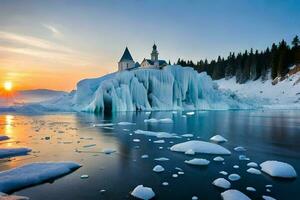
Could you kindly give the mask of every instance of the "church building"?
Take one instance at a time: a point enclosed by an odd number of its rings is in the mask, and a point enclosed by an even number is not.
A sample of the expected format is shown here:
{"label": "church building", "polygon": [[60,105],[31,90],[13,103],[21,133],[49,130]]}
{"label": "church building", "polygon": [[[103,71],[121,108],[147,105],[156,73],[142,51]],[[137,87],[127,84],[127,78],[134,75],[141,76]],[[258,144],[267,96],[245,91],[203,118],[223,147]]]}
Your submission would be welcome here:
{"label": "church building", "polygon": [[145,57],[141,64],[141,67],[152,67],[159,68],[164,66],[168,64],[167,63],[165,60],[159,60],[158,58],[158,54],[159,54],[157,50],[157,47],[154,43],[151,55],[151,59],[145,59]]}
{"label": "church building", "polygon": [[126,47],[124,52],[123,55],[118,63],[118,71],[134,69],[134,68],[139,67],[139,62],[135,63],[127,47]]}

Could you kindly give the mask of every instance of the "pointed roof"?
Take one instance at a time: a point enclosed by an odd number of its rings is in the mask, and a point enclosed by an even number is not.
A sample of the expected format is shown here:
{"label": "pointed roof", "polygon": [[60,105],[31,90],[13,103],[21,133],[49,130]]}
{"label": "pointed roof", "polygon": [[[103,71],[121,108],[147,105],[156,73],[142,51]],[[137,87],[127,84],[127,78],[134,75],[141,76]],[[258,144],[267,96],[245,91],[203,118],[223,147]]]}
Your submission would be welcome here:
{"label": "pointed roof", "polygon": [[132,60],[133,62],[133,59],[127,47],[126,47],[122,57],[121,58],[119,62],[126,61],[131,61]]}

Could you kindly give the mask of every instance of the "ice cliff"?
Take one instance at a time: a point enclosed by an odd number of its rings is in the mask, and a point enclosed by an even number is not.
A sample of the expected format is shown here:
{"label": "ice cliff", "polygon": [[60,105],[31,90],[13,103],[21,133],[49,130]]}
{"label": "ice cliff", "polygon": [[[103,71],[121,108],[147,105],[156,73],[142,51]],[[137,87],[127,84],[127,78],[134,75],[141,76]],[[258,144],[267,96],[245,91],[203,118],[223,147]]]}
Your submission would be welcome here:
{"label": "ice cliff", "polygon": [[190,67],[183,67],[176,65],[169,65],[160,70],[158,69],[139,69],[128,71],[119,72],[107,75],[100,78],[82,80],[77,85],[77,89],[72,96],[72,106],[74,110],[81,111],[97,112],[108,111],[125,111],[148,110],[210,110],[239,109],[248,109],[253,107],[250,103],[237,97],[233,92],[222,92],[218,87],[206,73],[198,73]]}

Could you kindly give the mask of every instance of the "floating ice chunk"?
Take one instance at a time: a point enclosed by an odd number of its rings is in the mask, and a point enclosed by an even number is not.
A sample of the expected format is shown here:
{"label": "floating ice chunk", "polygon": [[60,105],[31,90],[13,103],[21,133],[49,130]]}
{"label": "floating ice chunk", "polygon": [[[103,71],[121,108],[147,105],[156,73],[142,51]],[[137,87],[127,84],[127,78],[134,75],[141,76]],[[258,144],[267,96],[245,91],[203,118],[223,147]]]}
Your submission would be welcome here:
{"label": "floating ice chunk", "polygon": [[262,171],[268,174],[273,177],[288,178],[296,178],[297,176],[297,174],[294,168],[290,164],[282,162],[276,161],[266,161],[260,164],[260,166]]}
{"label": "floating ice chunk", "polygon": [[229,141],[222,136],[220,135],[216,135],[210,138],[211,141],[220,143],[222,142],[226,142]]}
{"label": "floating ice chunk", "polygon": [[238,152],[242,152],[246,151],[246,148],[245,148],[241,146],[238,146],[233,149]]}
{"label": "floating ice chunk", "polygon": [[249,167],[258,167],[258,164],[254,162],[250,162],[246,165]]}
{"label": "floating ice chunk", "polygon": [[129,129],[125,129],[124,127],[123,131],[129,131]]}
{"label": "floating ice chunk", "polygon": [[229,180],[232,181],[236,181],[240,179],[241,177],[237,174],[230,174],[228,177]]}
{"label": "floating ice chunk", "polygon": [[97,145],[95,144],[86,144],[88,145],[84,145],[83,148],[87,148],[92,147]]}
{"label": "floating ice chunk", "polygon": [[191,134],[184,134],[180,136],[184,137],[193,137],[195,135]]}
{"label": "floating ice chunk", "polygon": [[154,190],[153,192],[152,188],[148,187],[144,187],[143,185],[138,185],[131,193],[131,195],[137,198],[145,200],[148,200],[154,197],[155,195]]}
{"label": "floating ice chunk", "polygon": [[148,136],[153,136],[159,138],[178,138],[178,136],[176,134],[164,132],[159,132],[149,131],[137,130],[133,132],[136,134],[140,134]]}
{"label": "floating ice chunk", "polygon": [[247,192],[248,191],[255,192],[257,190],[253,187],[246,187]]}
{"label": "floating ice chunk", "polygon": [[161,158],[156,158],[153,160],[158,161],[168,161],[170,159],[165,157],[159,157]]}
{"label": "floating ice chunk", "polygon": [[227,189],[231,187],[231,183],[227,180],[223,178],[217,178],[219,179],[215,179],[212,184],[218,187],[222,188]]}
{"label": "floating ice chunk", "polygon": [[159,122],[162,123],[173,123],[173,120],[169,118],[163,118],[165,119],[160,119]]}
{"label": "floating ice chunk", "polygon": [[145,119],[144,122],[147,123],[173,123],[173,120],[169,118],[165,118],[161,119],[149,118],[151,119]]}
{"label": "floating ice chunk", "polygon": [[224,161],[224,158],[220,156],[218,156],[212,159],[215,161],[220,162]]}
{"label": "floating ice chunk", "polygon": [[165,140],[155,140],[157,141],[153,141],[153,143],[156,143],[160,144],[165,143]]}
{"label": "floating ice chunk", "polygon": [[0,141],[2,141],[10,139],[9,137],[5,135],[1,135],[0,137]]}
{"label": "floating ice chunk", "polygon": [[239,155],[239,160],[244,161],[249,161],[251,159],[249,158],[244,155]]}
{"label": "floating ice chunk", "polygon": [[140,142],[140,139],[133,139],[133,142]]}
{"label": "floating ice chunk", "polygon": [[219,173],[226,176],[229,174],[225,171],[220,171]]}
{"label": "floating ice chunk", "polygon": [[159,173],[164,171],[165,169],[160,165],[156,165],[153,169],[153,171]]}
{"label": "floating ice chunk", "polygon": [[101,189],[100,192],[101,193],[105,193],[107,191],[105,189]]}
{"label": "floating ice chunk", "polygon": [[173,179],[174,178],[177,178],[178,176],[178,174],[172,174]]}
{"label": "floating ice chunk", "polygon": [[89,178],[89,175],[83,174],[85,175],[81,175],[80,177],[81,179],[85,179]]}
{"label": "floating ice chunk", "polygon": [[238,169],[240,167],[238,165],[234,165],[233,168]]}
{"label": "floating ice chunk", "polygon": [[31,152],[31,149],[27,148],[0,148],[0,159],[3,158],[12,157],[16,156],[25,155],[30,152]]}
{"label": "floating ice chunk", "polygon": [[189,141],[181,143],[174,145],[170,148],[172,152],[173,151],[180,152],[185,152],[191,149],[196,153],[215,154],[227,155],[231,154],[231,152],[225,148],[221,146],[220,145],[202,141],[194,140],[190,140],[192,141]]}
{"label": "floating ice chunk", "polygon": [[146,115],[150,115],[152,113],[150,112],[145,112]]}
{"label": "floating ice chunk", "polygon": [[183,171],[179,171],[177,172],[179,175],[183,175],[185,173]]}
{"label": "floating ice chunk", "polygon": [[270,185],[265,185],[266,188],[272,188],[274,186]]}
{"label": "floating ice chunk", "polygon": [[221,193],[221,195],[223,199],[224,200],[251,200],[250,198],[243,193],[239,191],[234,189],[229,189],[231,190],[226,190],[225,192]]}
{"label": "floating ice chunk", "polygon": [[102,152],[106,154],[111,154],[116,152],[116,150],[112,149],[103,149]]}
{"label": "floating ice chunk", "polygon": [[172,111],[172,114],[177,114],[177,111]]}
{"label": "floating ice chunk", "polygon": [[158,123],[159,120],[154,118],[149,118],[151,119],[145,119],[144,122],[147,123]]}
{"label": "floating ice chunk", "polygon": [[168,186],[170,184],[167,182],[163,182],[162,185],[164,186]]}
{"label": "floating ice chunk", "polygon": [[266,189],[267,192],[271,192],[271,190],[270,189]]}
{"label": "floating ice chunk", "polygon": [[192,199],[193,200],[198,200],[198,197],[197,196],[193,196]]}
{"label": "floating ice chunk", "polygon": [[129,122],[120,122],[117,124],[123,126],[130,125],[135,125],[135,123]]}
{"label": "floating ice chunk", "polygon": [[179,171],[183,171],[181,168],[177,167],[174,168]]}
{"label": "floating ice chunk", "polygon": [[199,166],[207,165],[211,162],[210,161],[205,159],[198,158],[194,158],[194,159],[183,161],[186,163],[192,165],[201,165]]}
{"label": "floating ice chunk", "polygon": [[115,125],[112,123],[104,123],[102,124],[95,124],[92,126],[97,127],[107,127]]}
{"label": "floating ice chunk", "polygon": [[25,187],[36,185],[62,176],[71,172],[82,166],[77,163],[73,162],[39,162],[24,165],[23,166],[0,172],[0,191],[6,193],[15,191]]}
{"label": "floating ice chunk", "polygon": [[277,200],[275,198],[265,195],[264,195],[261,197],[265,200]]}
{"label": "floating ice chunk", "polygon": [[257,169],[253,168],[251,168],[247,169],[247,171],[248,173],[260,175],[261,173],[261,171]]}
{"label": "floating ice chunk", "polygon": [[196,113],[194,112],[187,112],[186,115],[194,115]]}
{"label": "floating ice chunk", "polygon": [[195,155],[195,152],[191,149],[188,150],[184,153],[187,155]]}
{"label": "floating ice chunk", "polygon": [[147,154],[145,154],[140,157],[143,159],[145,159],[149,157]]}

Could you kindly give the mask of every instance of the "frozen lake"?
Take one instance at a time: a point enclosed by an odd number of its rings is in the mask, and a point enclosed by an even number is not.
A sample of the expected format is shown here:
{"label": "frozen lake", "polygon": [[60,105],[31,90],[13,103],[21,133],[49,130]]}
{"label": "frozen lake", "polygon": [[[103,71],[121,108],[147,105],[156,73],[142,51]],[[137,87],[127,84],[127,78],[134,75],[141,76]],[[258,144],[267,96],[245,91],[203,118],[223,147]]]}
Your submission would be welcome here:
{"label": "frozen lake", "polygon": [[[248,162],[255,162],[260,163],[267,160],[276,160],[290,163],[300,174],[300,111],[216,111],[188,113],[156,112],[149,113],[143,112],[122,112],[107,116],[88,114],[82,113],[78,114],[70,113],[42,115],[22,115],[13,113],[0,115],[0,135],[8,135],[12,140],[0,141],[0,147],[28,147],[33,150],[29,155],[16,157],[9,159],[0,159],[0,170],[7,170],[28,163],[42,161],[72,161],[80,163],[82,167],[70,174],[51,182],[24,189],[13,193],[20,195],[27,196],[34,200],[45,200],[62,199],[66,200],[83,199],[132,199],[130,193],[136,186],[141,184],[152,188],[156,194],[156,199],[190,199],[195,195],[202,199],[221,199],[220,193],[225,191],[212,185],[213,180],[222,177],[228,179],[227,177],[218,173],[222,171],[239,174],[242,178],[237,181],[231,181],[231,187],[241,191],[253,199],[260,199],[263,194],[279,199],[287,199],[290,194],[300,196],[300,179],[285,180],[272,178],[264,173],[257,175],[246,172]],[[229,141],[221,144],[233,153],[228,156],[222,156],[225,162],[217,162],[212,160],[217,155],[187,155],[170,151],[169,148],[174,144],[190,140],[200,140],[207,141],[217,133],[223,136]],[[175,133],[179,136],[185,134],[194,134],[192,136],[177,138],[163,138],[164,142],[152,142],[162,139],[133,133],[137,129],[149,131],[160,131]],[[184,162],[193,158],[205,158],[211,162],[206,166],[195,166],[189,165]],[[149,118],[161,119],[168,118],[172,119],[173,123],[167,120],[160,122],[143,122]],[[159,173],[152,171],[153,167],[159,163],[165,170]],[[232,149],[238,146],[246,147],[247,152],[237,152]],[[179,174],[177,178],[171,176],[178,173],[176,167],[182,169],[185,174]],[[239,154],[250,158],[250,161],[239,160]],[[157,161],[153,159],[167,157],[169,161]],[[108,149],[117,151],[111,154],[102,153]],[[245,187],[254,187],[256,192],[247,191]],[[89,175],[87,179],[82,179],[80,175]],[[266,188],[265,185],[272,185],[272,188]],[[102,126],[108,123],[113,123],[109,126]],[[146,154],[149,158],[140,158]],[[168,182],[167,186],[162,185],[163,182]],[[130,122],[134,124],[126,123],[117,124],[121,122]],[[236,164],[240,168],[233,168]],[[106,190],[102,194],[99,190]]]}

